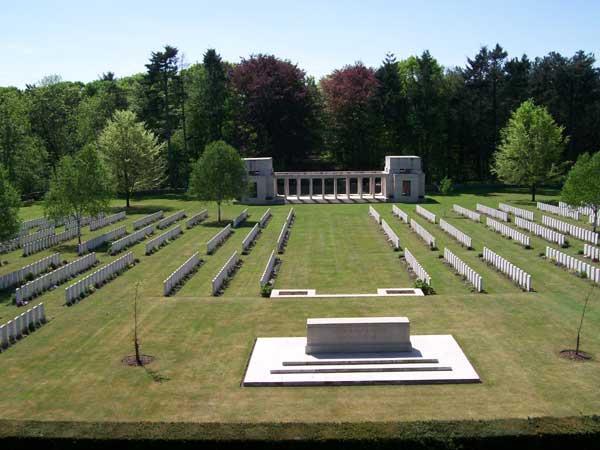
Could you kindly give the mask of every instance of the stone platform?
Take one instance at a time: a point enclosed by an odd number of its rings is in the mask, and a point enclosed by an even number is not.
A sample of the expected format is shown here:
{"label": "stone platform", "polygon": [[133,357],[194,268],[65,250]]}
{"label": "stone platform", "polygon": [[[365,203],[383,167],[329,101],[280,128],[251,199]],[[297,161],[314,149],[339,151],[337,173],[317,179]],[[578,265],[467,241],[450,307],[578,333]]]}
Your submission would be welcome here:
{"label": "stone platform", "polygon": [[362,298],[385,297],[425,296],[421,289],[413,288],[378,288],[376,293],[370,294],[349,293],[329,294],[320,294],[314,289],[273,289],[269,298]]}
{"label": "stone platform", "polygon": [[411,335],[412,350],[404,352],[371,352],[318,353],[306,354],[307,337],[257,338],[242,385],[247,386],[301,386],[346,385],[409,384],[480,383],[480,378],[455,340],[452,335]]}

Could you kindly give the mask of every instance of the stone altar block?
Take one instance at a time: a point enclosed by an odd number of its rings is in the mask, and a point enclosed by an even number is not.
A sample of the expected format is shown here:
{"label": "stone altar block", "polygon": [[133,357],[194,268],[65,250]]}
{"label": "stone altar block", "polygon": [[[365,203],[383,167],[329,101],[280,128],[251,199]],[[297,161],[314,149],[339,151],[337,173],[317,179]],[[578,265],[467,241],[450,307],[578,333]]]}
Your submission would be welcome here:
{"label": "stone altar block", "polygon": [[412,351],[410,336],[410,320],[405,317],[373,317],[369,318],[320,318],[307,320],[307,338],[305,350],[306,354],[327,353],[369,353],[392,352],[408,352]]}

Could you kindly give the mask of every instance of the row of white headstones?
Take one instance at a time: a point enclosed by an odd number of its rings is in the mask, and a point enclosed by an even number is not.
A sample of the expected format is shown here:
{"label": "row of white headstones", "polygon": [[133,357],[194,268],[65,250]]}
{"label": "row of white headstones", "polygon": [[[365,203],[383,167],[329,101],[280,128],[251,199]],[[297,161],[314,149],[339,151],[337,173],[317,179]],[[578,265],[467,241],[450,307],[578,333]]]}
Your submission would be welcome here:
{"label": "row of white headstones", "polygon": [[46,316],[44,304],[41,303],[29,309],[5,324],[0,325],[0,350],[3,350],[7,348],[42,325],[46,323]]}

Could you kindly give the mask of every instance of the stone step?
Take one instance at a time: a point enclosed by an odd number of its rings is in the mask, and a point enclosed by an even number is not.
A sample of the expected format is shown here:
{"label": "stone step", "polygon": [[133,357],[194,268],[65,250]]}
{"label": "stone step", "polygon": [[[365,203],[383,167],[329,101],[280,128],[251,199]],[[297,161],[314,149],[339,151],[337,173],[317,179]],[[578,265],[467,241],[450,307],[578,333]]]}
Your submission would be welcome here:
{"label": "stone step", "polygon": [[402,359],[377,359],[369,360],[365,359],[359,360],[338,360],[316,361],[286,361],[282,362],[282,366],[296,366],[339,365],[368,365],[391,364],[435,364],[439,363],[439,359],[411,358],[406,358]]}
{"label": "stone step", "polygon": [[274,369],[270,370],[270,374],[312,374],[335,373],[376,373],[399,372],[412,372],[453,371],[452,367],[446,366],[432,366],[428,367],[387,367],[365,368],[326,368],[304,369]]}

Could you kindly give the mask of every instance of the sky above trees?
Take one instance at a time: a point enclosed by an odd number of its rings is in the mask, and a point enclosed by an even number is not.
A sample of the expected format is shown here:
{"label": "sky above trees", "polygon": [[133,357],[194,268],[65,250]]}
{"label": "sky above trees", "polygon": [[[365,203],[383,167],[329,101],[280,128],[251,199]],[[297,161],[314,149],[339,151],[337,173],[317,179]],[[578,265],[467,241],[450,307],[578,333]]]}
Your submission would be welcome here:
{"label": "sky above trees", "polygon": [[233,0],[228,2],[184,1],[161,2],[152,0],[85,2],[73,0],[32,0],[28,2],[4,2],[0,16],[0,40],[6,63],[0,70],[0,86],[12,85],[23,88],[49,74],[60,74],[64,80],[92,81],[109,69],[121,77],[144,72],[150,53],[168,42],[181,50],[190,63],[201,61],[205,48],[216,47],[224,60],[235,62],[251,54],[268,53],[291,60],[317,79],[347,64],[360,60],[367,66],[377,67],[387,52],[392,52],[400,59],[429,50],[444,67],[463,65],[468,55],[474,55],[481,45],[499,42],[512,54],[544,55],[551,51],[571,54],[580,49],[600,55],[600,44],[596,37],[596,28],[600,20],[600,3],[580,1],[506,1],[495,4],[473,1],[447,2],[434,0],[427,2],[376,1],[316,1],[290,2],[264,1],[248,2]]}

